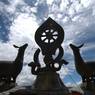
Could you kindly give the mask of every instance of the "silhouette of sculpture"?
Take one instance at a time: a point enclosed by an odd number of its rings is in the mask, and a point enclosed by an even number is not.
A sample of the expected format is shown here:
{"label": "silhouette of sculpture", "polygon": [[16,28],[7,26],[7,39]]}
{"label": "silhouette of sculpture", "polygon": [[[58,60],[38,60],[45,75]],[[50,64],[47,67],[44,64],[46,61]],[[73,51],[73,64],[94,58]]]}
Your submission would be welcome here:
{"label": "silhouette of sculpture", "polygon": [[[50,91],[54,90],[60,90],[60,91],[61,94],[58,93],[59,91],[56,93],[59,95],[61,95],[64,91],[65,94],[68,93],[68,90],[63,83],[59,76],[60,75],[55,72],[59,70],[60,70],[62,65],[64,64],[68,64],[68,62],[66,62],[63,58],[64,51],[61,45],[64,39],[64,31],[62,27],[53,20],[50,18],[48,18],[37,30],[35,34],[35,40],[37,44],[38,44],[40,48],[37,49],[34,54],[34,58],[32,59],[35,61],[28,64],[31,68],[31,70],[32,74],[37,75],[37,77],[33,85],[33,89],[37,89],[37,91],[40,90],[52,90]],[[41,51],[43,56],[44,56],[43,60],[45,64],[45,67],[41,67],[41,65],[39,61],[39,54]],[[53,59],[53,55],[55,55],[57,49],[59,50],[58,54],[55,59],[54,57]]]}
{"label": "silhouette of sculpture", "polygon": [[[81,75],[83,83],[86,82],[87,83],[87,87],[89,87],[91,84],[91,82],[94,82],[94,78],[95,70],[95,62],[85,62],[81,56],[80,53],[80,49],[83,45],[83,44],[79,46],[76,46],[72,44],[70,44],[71,49],[73,50],[75,62],[75,65],[77,72]],[[93,65],[94,67],[94,68],[92,68]],[[91,65],[92,65],[92,66],[91,66]]]}
{"label": "silhouette of sculpture", "polygon": [[[16,78],[21,71],[22,69],[23,63],[23,59],[25,50],[28,45],[29,44],[24,44],[23,46],[19,47],[15,45],[12,45],[16,48],[18,48],[18,53],[16,59],[13,61],[0,61],[0,82],[5,81],[10,83],[11,81],[15,82],[16,80]],[[13,79],[13,80],[12,81],[12,79]]]}
{"label": "silhouette of sculpture", "polygon": [[[50,18],[48,18],[48,20],[41,25],[37,30],[35,34],[35,40],[40,47],[42,51],[43,56],[44,54],[44,59],[43,59],[45,63],[46,67],[42,68],[41,68],[39,60],[38,56],[39,58],[40,49],[38,48],[35,53],[34,56],[34,62],[32,62],[28,65],[34,68],[32,68],[32,73],[35,74],[37,74],[43,71],[46,71],[50,69],[54,71],[56,71],[60,70],[60,69],[62,65],[62,64],[66,64],[69,62],[67,62],[63,59],[62,59],[64,52],[62,47],[61,44],[63,42],[64,36],[64,31],[61,26],[56,23],[55,21]],[[59,53],[57,57],[55,59],[51,56],[55,55],[55,53],[57,49],[59,49]],[[55,67],[55,64],[59,65],[57,66],[59,67]]]}

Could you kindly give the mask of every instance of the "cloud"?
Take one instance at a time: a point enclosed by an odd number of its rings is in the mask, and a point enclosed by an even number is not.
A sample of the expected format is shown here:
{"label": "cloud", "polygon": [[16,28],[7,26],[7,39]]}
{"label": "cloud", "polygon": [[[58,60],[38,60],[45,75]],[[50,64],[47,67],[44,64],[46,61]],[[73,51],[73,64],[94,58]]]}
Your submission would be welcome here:
{"label": "cloud", "polygon": [[34,36],[36,29],[37,31],[38,25],[36,22],[35,16],[31,16],[31,17],[26,13],[21,13],[14,21],[11,26],[10,28],[10,32],[9,37],[10,35],[10,40],[15,41],[13,42],[17,41],[18,43],[18,38],[22,38],[24,41],[23,37],[29,38],[31,41],[34,41]]}
{"label": "cloud", "polygon": [[36,16],[37,20],[45,21],[43,20],[48,17],[49,9],[47,2],[44,0],[40,0],[42,1],[38,2],[37,7],[36,5],[37,9]]}
{"label": "cloud", "polygon": [[9,4],[9,1],[7,0],[0,0],[0,2],[4,3],[5,4]]}
{"label": "cloud", "polygon": [[24,66],[21,73],[20,74],[17,78],[16,83],[17,81],[18,85],[23,86],[31,86],[33,83],[36,77],[37,76],[32,75],[31,72],[31,68],[27,67],[29,66]]}
{"label": "cloud", "polygon": [[60,71],[57,72],[60,74],[61,79],[65,79],[63,78],[69,73],[69,69],[65,67],[64,69],[63,65]]}
{"label": "cloud", "polygon": [[26,4],[32,7],[34,7],[37,1],[38,0],[23,0]]}
{"label": "cloud", "polygon": [[47,4],[51,4],[50,5],[52,4],[54,0],[47,0]]}
{"label": "cloud", "polygon": [[[47,1],[41,0],[11,0],[8,5],[2,2],[0,2],[0,13],[4,15],[6,23],[3,24],[5,30],[9,32],[4,32],[8,35],[5,36],[9,39],[7,43],[4,43],[0,41],[0,58],[6,60],[11,60],[15,59],[17,52],[17,50],[12,47],[12,44],[21,45],[25,43],[28,43],[29,45],[27,49],[26,49],[24,62],[28,62],[28,63],[33,60],[33,55],[35,51],[38,47],[34,40],[34,35],[36,30],[46,18],[51,17],[57,22],[64,28],[65,36],[65,37],[64,41],[62,45],[64,49],[64,59],[65,59],[70,62],[69,63],[66,67],[66,70],[63,69],[63,66],[62,68],[60,72],[59,72],[62,79],[64,79],[68,74],[72,74],[73,76],[73,72],[75,69],[73,55],[72,51],[69,46],[70,43],[75,43],[73,44],[79,45],[82,43],[86,43],[82,49],[81,48],[81,53],[84,59],[89,60],[94,60],[94,53],[93,55],[95,44],[94,46],[95,37],[95,33],[94,29],[95,23],[94,24],[95,18],[95,5],[94,1],[90,1],[84,0],[79,2],[79,0],[73,0],[75,1],[67,0],[45,0]],[[25,66],[17,81],[18,83],[22,85],[25,81],[25,85],[29,80],[30,82],[32,81],[32,77],[28,77],[29,76],[30,76],[29,69],[26,67]],[[25,77],[24,75],[27,70],[27,77]],[[8,49],[9,50],[5,51],[7,47]],[[1,37],[0,35],[0,39],[4,39]]]}
{"label": "cloud", "polygon": [[68,87],[76,87],[81,89],[80,86],[82,83],[82,81],[77,81],[79,82],[73,83],[70,82],[66,83],[67,88]]}

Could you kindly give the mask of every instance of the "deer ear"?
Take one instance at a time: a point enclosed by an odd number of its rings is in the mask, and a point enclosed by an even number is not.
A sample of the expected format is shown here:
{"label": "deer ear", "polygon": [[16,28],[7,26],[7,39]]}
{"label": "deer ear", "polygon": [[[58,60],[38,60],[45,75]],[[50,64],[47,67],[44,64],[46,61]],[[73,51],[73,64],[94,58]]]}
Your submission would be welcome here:
{"label": "deer ear", "polygon": [[12,45],[16,48],[20,48],[18,46],[14,45]]}
{"label": "deer ear", "polygon": [[80,48],[84,46],[84,44],[83,44],[79,46],[77,47]]}

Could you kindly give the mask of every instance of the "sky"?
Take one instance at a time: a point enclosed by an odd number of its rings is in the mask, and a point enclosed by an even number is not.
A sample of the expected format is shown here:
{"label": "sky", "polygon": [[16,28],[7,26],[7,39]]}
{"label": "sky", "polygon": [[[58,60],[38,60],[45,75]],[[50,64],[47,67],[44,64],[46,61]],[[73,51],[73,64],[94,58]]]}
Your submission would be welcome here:
{"label": "sky", "polygon": [[[34,39],[34,36],[37,29],[48,17],[50,17],[54,20],[60,25],[61,25],[64,30],[65,36],[62,46],[64,49],[64,59],[69,62],[69,64],[64,66],[62,66],[61,70],[57,73],[59,73],[62,80],[66,86],[74,85],[78,86],[81,82],[81,78],[79,74],[76,71],[74,61],[73,53],[69,46],[70,43],[77,45],[84,43],[84,45],[81,49],[81,51],[80,51],[82,56],[85,61],[95,61],[95,43],[95,16],[95,0],[0,0],[0,60],[15,60],[16,55],[18,51],[18,50],[13,47],[13,43],[19,46],[23,45],[24,43],[28,43],[28,47],[25,52],[24,59],[24,64],[23,68],[16,81],[18,85],[29,85],[33,83],[36,77],[37,76],[32,75],[31,72],[31,68],[27,66],[26,62],[27,63],[33,61],[33,56],[36,49],[39,48]],[[40,58],[43,58],[42,54],[40,54]]]}

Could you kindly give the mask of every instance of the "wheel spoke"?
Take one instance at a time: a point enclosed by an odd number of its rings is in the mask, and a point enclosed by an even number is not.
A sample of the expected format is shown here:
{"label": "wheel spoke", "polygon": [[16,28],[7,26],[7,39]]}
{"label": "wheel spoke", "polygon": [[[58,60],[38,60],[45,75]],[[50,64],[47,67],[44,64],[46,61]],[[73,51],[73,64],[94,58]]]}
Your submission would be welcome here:
{"label": "wheel spoke", "polygon": [[50,39],[48,39],[48,43],[50,43]]}
{"label": "wheel spoke", "polygon": [[58,36],[58,34],[53,34],[53,36]]}
{"label": "wheel spoke", "polygon": [[41,37],[42,41],[43,40],[47,37]]}
{"label": "wheel spoke", "polygon": [[44,42],[47,38],[44,38],[46,39],[43,39]]}
{"label": "wheel spoke", "polygon": [[51,33],[51,30],[47,31],[50,33]]}
{"label": "wheel spoke", "polygon": [[52,37],[53,41],[55,41],[54,37],[53,39]]}
{"label": "wheel spoke", "polygon": [[53,34],[55,32],[54,29],[51,33]]}

